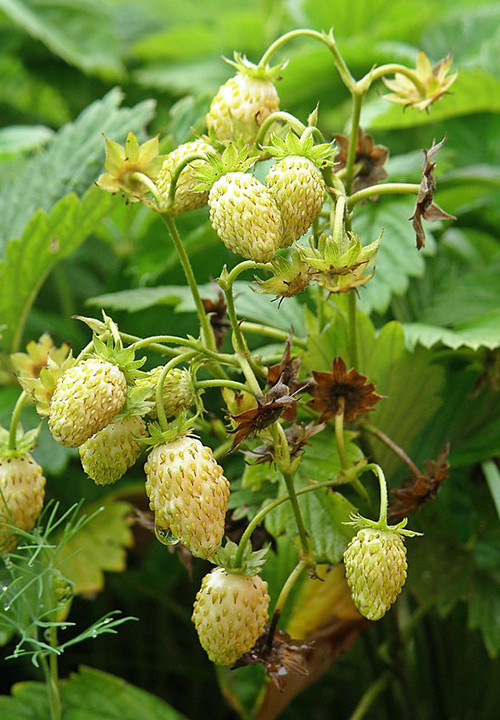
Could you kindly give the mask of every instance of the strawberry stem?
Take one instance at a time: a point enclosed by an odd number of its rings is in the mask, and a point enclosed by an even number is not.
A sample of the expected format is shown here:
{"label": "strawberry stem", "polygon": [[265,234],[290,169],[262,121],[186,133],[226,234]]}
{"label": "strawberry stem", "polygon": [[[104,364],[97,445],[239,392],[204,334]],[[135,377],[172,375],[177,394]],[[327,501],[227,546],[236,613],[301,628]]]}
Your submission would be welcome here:
{"label": "strawberry stem", "polygon": [[188,352],[171,359],[163,368],[158,378],[155,391],[155,397],[156,409],[160,426],[163,431],[167,430],[169,426],[165,411],[163,399],[163,388],[166,376],[172,369],[182,362],[190,360],[195,356],[196,352]]}
{"label": "strawberry stem", "polygon": [[380,511],[378,523],[382,526],[387,527],[387,516],[388,502],[387,483],[382,468],[378,465],[374,463],[369,463],[364,467],[363,471],[371,470],[377,477],[379,481],[380,491]]}
{"label": "strawberry stem", "polygon": [[368,187],[353,194],[347,199],[347,206],[350,210],[354,205],[371,197],[390,194],[402,194],[417,195],[421,186],[416,184],[406,183],[386,183]]}
{"label": "strawberry stem", "polygon": [[15,451],[17,446],[17,428],[19,421],[21,412],[23,408],[25,402],[28,396],[24,390],[19,396],[16,402],[14,409],[12,413],[9,434],[8,449],[11,451]]}
{"label": "strawberry stem", "polygon": [[[201,153],[193,153],[184,158],[176,167],[171,176],[169,191],[165,206],[163,211],[168,214],[173,206],[175,199],[175,194],[179,178],[184,169],[191,163],[196,160],[207,160],[206,155],[202,155]],[[159,203],[163,203],[162,199]]]}
{"label": "strawberry stem", "polygon": [[367,92],[373,82],[387,75],[390,75],[398,73],[407,77],[413,83],[420,94],[424,97],[426,96],[426,89],[418,77],[416,71],[405,66],[395,63],[386,64],[372,70],[360,80],[359,84],[363,86],[364,92]]}
{"label": "strawberry stem", "polygon": [[307,568],[309,563],[307,559],[301,559],[291,572],[283,586],[276,602],[272,619],[270,625],[266,642],[268,649],[272,648],[272,643],[275,632],[284,607],[292,590],[303,571]]}

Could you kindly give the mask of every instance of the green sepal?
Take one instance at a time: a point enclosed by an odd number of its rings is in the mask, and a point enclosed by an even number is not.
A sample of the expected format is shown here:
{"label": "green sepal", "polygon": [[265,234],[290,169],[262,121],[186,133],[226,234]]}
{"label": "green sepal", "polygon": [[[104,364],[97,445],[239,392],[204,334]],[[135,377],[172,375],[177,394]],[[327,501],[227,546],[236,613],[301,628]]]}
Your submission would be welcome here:
{"label": "green sepal", "polygon": [[113,418],[112,422],[133,416],[145,416],[152,410],[155,405],[154,401],[149,400],[151,393],[149,388],[145,388],[134,386],[128,386],[127,391],[127,398],[124,406],[120,412]]}
{"label": "green sepal", "polygon": [[248,60],[246,56],[237,52],[233,52],[233,60],[223,57],[224,61],[235,68],[240,74],[249,76],[258,79],[274,81],[280,79],[281,72],[285,69],[288,64],[288,60],[274,66],[267,65],[256,65]]}
{"label": "green sepal", "polygon": [[257,551],[253,551],[250,542],[246,544],[241,564],[237,566],[236,561],[239,546],[230,540],[226,540],[226,545],[218,550],[209,560],[213,563],[225,569],[229,572],[236,574],[241,574],[249,576],[253,576],[258,575],[267,560],[269,552],[269,545]]}
{"label": "green sepal", "polygon": [[228,173],[235,172],[245,172],[253,166],[260,157],[259,155],[250,155],[248,149],[244,147],[239,149],[233,142],[226,147],[222,154],[212,153],[207,153],[207,162],[202,166],[196,169],[196,176],[200,183],[193,188],[194,191],[210,190],[217,180]]}
{"label": "green sepal", "polygon": [[30,430],[25,433],[19,423],[16,430],[16,448],[14,449],[9,448],[9,431],[0,426],[0,458],[10,458],[19,457],[28,453],[36,446],[39,432],[41,427],[41,422],[37,428]]}
{"label": "green sepal", "polygon": [[47,359],[47,366],[41,369],[38,379],[26,376],[19,376],[17,379],[22,388],[34,403],[38,414],[44,417],[49,415],[50,403],[56,384],[59,379],[67,370],[75,365],[77,361],[73,358],[71,350],[67,356],[60,364],[49,356]]}
{"label": "green sepal", "polygon": [[334,163],[334,158],[336,151],[336,142],[315,144],[313,137],[310,133],[304,138],[300,137],[290,130],[284,139],[274,133],[271,137],[271,144],[262,148],[277,159],[283,159],[292,156],[296,156],[305,157],[319,167],[331,167]]}
{"label": "green sepal", "polygon": [[168,427],[164,430],[158,423],[154,422],[150,423],[148,427],[149,436],[144,438],[140,438],[139,442],[147,447],[152,448],[164,444],[168,444],[173,442],[183,436],[195,437],[191,431],[198,415],[189,418],[183,413],[168,423]]}
{"label": "green sepal", "polygon": [[358,513],[353,513],[349,522],[348,520],[342,524],[354,526],[357,529],[372,529],[393,532],[400,535],[409,537],[422,536],[422,533],[405,529],[408,522],[408,518],[404,518],[401,522],[395,525],[388,525],[386,520],[382,520],[374,521],[363,516]]}
{"label": "green sepal", "polygon": [[307,288],[313,278],[313,274],[308,264],[302,261],[301,257],[297,252],[292,250],[289,258],[282,256],[277,256],[269,263],[273,276],[267,280],[255,279],[256,285],[253,290],[258,293],[275,295],[277,297],[292,297]]}

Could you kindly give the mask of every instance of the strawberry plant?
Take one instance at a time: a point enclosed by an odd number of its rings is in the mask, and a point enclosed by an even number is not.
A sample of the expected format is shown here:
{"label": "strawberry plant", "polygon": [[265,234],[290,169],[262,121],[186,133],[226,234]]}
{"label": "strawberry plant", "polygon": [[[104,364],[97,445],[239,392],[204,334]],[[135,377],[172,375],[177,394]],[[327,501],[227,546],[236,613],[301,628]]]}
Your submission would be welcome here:
{"label": "strawberry plant", "polygon": [[[318,717],[456,717],[461,702],[484,718],[494,717],[498,690],[470,700],[458,679],[465,665],[445,662],[471,636],[481,672],[498,673],[500,454],[498,399],[498,211],[490,194],[500,180],[459,123],[485,108],[468,97],[476,72],[465,59],[459,71],[438,33],[418,53],[391,46],[373,8],[377,52],[361,63],[345,35],[352,22],[339,11],[340,31],[294,28],[244,55],[248,39],[235,49],[228,80],[218,59],[213,92],[203,93],[206,76],[189,65],[183,82],[199,90],[172,105],[169,116],[146,100],[126,109],[116,88],[42,143],[39,152],[4,161],[14,180],[2,190],[0,285],[1,360],[0,371],[0,642],[30,680],[0,698],[0,716],[63,719],[77,717],[187,717],[296,718],[313,708]],[[123,71],[111,45],[96,58],[61,37],[40,8],[36,35],[70,64],[102,76]],[[134,53],[167,52],[154,34]],[[484,137],[495,155],[496,115]],[[141,68],[133,81],[146,84],[151,68]],[[82,660],[100,668],[74,670]],[[91,22],[90,6],[79,21]],[[407,143],[403,128],[415,128]]]}

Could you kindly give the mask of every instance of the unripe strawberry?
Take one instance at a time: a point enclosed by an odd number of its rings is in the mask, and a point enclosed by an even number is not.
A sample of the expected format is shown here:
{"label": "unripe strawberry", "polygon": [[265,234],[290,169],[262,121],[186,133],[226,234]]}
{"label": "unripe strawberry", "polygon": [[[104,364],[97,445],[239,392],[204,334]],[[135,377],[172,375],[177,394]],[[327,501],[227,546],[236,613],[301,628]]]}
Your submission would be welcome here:
{"label": "unripe strawberry", "polygon": [[230,172],[217,180],[210,191],[208,201],[212,226],[223,242],[229,249],[245,258],[260,262],[268,262],[274,257],[282,242],[283,234],[283,225],[280,212],[269,190],[253,176],[243,172]]}
{"label": "unripe strawberry", "polygon": [[320,171],[316,167],[312,161],[305,157],[291,156],[283,159],[272,167],[267,176],[265,182],[273,197],[280,211],[283,220],[284,232],[281,247],[287,247],[304,235],[312,224],[321,210],[326,186]]}
{"label": "unripe strawberry", "polygon": [[234,664],[242,655],[252,649],[263,630],[268,618],[268,609],[270,600],[267,583],[258,575],[251,576],[233,573],[219,566],[203,578],[202,585],[195,600],[192,618],[198,632],[200,643],[207,653],[211,661],[219,665],[229,666]]}
{"label": "unripe strawberry", "polygon": [[[163,400],[166,417],[170,417],[175,416],[187,410],[195,403],[196,395],[191,374],[186,370],[178,368],[172,368],[167,374],[163,383]],[[154,402],[157,382],[164,366],[157,366],[144,377],[137,380],[136,385],[141,388],[150,389],[149,399]],[[147,413],[152,417],[157,418],[156,405]]]}
{"label": "unripe strawberry", "polygon": [[72,367],[64,373],[57,383],[50,402],[49,415],[49,426],[52,434],[59,443],[68,447],[78,447],[109,424],[113,418],[124,406],[127,395],[127,383],[124,373],[114,364],[97,358],[90,358]]}
{"label": "unripe strawberry", "polygon": [[[173,216],[184,212],[202,207],[208,202],[208,191],[197,192],[193,190],[197,183],[196,169],[203,165],[203,160],[195,160],[182,170],[176,185],[175,199],[173,205],[169,210]],[[157,180],[157,185],[166,202],[167,201],[171,182],[172,174],[182,160],[193,154],[203,154],[207,152],[214,152],[214,148],[208,143],[201,139],[185,143],[179,146],[166,157]]]}
{"label": "unripe strawberry", "polygon": [[103,429],[80,446],[79,451],[83,468],[87,475],[100,485],[110,484],[121,478],[130,467],[135,463],[141,452],[142,448],[137,439],[147,435],[145,421],[140,416],[128,416],[112,422]]}
{"label": "unripe strawberry", "polygon": [[362,528],[351,541],[344,555],[345,568],[347,581],[351,589],[354,602],[361,614],[370,620],[377,620],[383,617],[398,596],[405,582],[407,570],[406,549],[401,535],[394,531],[371,528]]}
{"label": "unripe strawberry", "polygon": [[259,68],[235,53],[235,62],[229,62],[237,68],[238,73],[221,86],[212,101],[206,120],[208,129],[221,141],[238,140],[251,144],[255,139],[259,128],[268,116],[279,109],[279,97],[272,78],[276,76],[280,68]]}
{"label": "unripe strawberry", "polygon": [[155,524],[158,529],[176,539],[188,548],[193,555],[206,558],[210,557],[219,549],[224,533],[224,525],[230,488],[221,468],[214,458],[211,450],[194,437],[182,436],[172,442],[162,444],[153,448],[148,457],[145,468],[147,478],[146,489],[155,518]]}
{"label": "unripe strawberry", "polygon": [[37,464],[28,452],[21,455],[8,457],[0,457],[0,486],[1,490],[0,501],[0,544],[2,551],[8,552],[15,548],[20,538],[11,532],[6,525],[15,525],[22,530],[28,531],[33,528],[40,513],[43,505],[44,497],[45,478],[42,473],[42,468]]}

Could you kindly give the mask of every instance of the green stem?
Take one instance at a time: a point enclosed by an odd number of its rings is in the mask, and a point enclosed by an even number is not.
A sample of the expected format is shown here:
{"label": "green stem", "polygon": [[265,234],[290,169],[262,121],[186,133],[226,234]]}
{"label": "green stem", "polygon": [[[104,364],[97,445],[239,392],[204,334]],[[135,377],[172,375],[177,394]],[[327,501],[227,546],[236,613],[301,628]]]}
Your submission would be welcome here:
{"label": "green stem", "polygon": [[[286,332],[273,327],[255,323],[243,321],[239,324],[241,329],[251,333],[260,335],[281,341],[286,341],[291,336]],[[292,336],[292,345],[295,345],[307,349],[308,345],[307,340]]]}
{"label": "green stem", "polygon": [[12,413],[9,433],[8,450],[16,450],[17,444],[16,440],[17,436],[17,427],[19,422],[22,409],[27,398],[28,397],[25,391],[22,391],[17,400],[14,408]]}
{"label": "green stem", "polygon": [[252,393],[257,397],[262,397],[262,391],[256,377],[254,372],[246,356],[238,353],[236,356],[239,363],[241,369],[250,388]]}
{"label": "green stem", "polygon": [[298,501],[297,494],[294,486],[293,477],[290,473],[282,472],[287,489],[295,519],[300,539],[302,549],[303,557],[310,562],[312,552],[310,543],[303,519]]}
{"label": "green stem", "polygon": [[345,447],[344,426],[344,398],[340,398],[339,402],[341,405],[341,411],[336,413],[334,420],[336,442],[342,469],[346,471],[349,467],[349,463]]}
{"label": "green stem", "polygon": [[362,428],[376,437],[394,452],[409,469],[415,477],[419,477],[421,474],[419,469],[405,451],[380,429],[368,423],[363,423]]}
{"label": "green stem", "polygon": [[272,619],[270,625],[266,643],[269,649],[272,645],[273,637],[284,607],[292,590],[303,571],[308,565],[308,561],[303,559],[294,567],[283,586],[276,602]]}
{"label": "green stem", "polygon": [[166,214],[170,211],[174,203],[177,184],[181,174],[186,167],[191,163],[197,160],[207,160],[206,156],[199,153],[194,153],[185,157],[176,167],[171,176],[169,191],[166,204],[163,210]]}
{"label": "green stem", "polygon": [[349,352],[352,366],[357,368],[359,361],[358,346],[357,323],[357,304],[356,291],[352,290],[347,294],[348,324]]}
{"label": "green stem", "polygon": [[374,463],[369,463],[364,467],[363,471],[371,470],[377,477],[379,481],[380,491],[380,506],[379,523],[382,525],[387,525],[387,518],[388,500],[387,485],[384,473],[381,467]]}
{"label": "green stem", "polygon": [[352,110],[351,131],[345,170],[345,179],[344,183],[347,194],[350,194],[351,190],[356,152],[359,125],[360,121],[361,110],[363,99],[363,94],[355,87],[352,91]]}
{"label": "green stem", "polygon": [[297,134],[301,134],[307,127],[293,115],[284,111],[276,111],[278,112],[271,113],[264,121],[258,131],[255,141],[255,148],[262,148],[268,131],[273,124],[280,121],[290,126]]}
{"label": "green stem", "polygon": [[215,378],[217,379],[213,379],[198,381],[197,380],[194,387],[198,388],[227,387],[228,388],[237,390],[241,392],[251,393],[252,391],[244,384],[239,382],[226,379],[222,378],[220,379]]}
{"label": "green stem", "polygon": [[356,708],[348,720],[361,720],[364,718],[379,695],[384,691],[391,681],[392,675],[391,671],[387,671],[372,684],[362,696]]}
{"label": "green stem", "polygon": [[194,274],[187,254],[173,218],[167,215],[161,215],[169,231],[185,274],[197,311],[200,323],[203,344],[213,351],[217,349],[214,335],[209,318],[205,311]]}
{"label": "green stem", "polygon": [[368,198],[375,196],[392,194],[415,195],[419,193],[420,185],[409,183],[384,183],[386,184],[375,185],[365,188],[355,193],[348,198],[347,203],[347,207],[350,209],[358,203]]}
{"label": "green stem", "polygon": [[286,43],[298,37],[310,37],[319,40],[327,46],[334,58],[335,64],[343,81],[350,90],[355,86],[355,81],[345,63],[336,45],[332,31],[328,34],[308,29],[298,29],[286,33],[271,44],[262,57],[259,63],[259,67],[265,67],[272,55]]}
{"label": "green stem", "polygon": [[139,172],[134,172],[131,176],[132,179],[135,179],[141,182],[146,186],[153,196],[158,206],[161,206],[162,198],[160,191],[156,185],[148,176],[143,173]]}
{"label": "green stem", "polygon": [[203,354],[215,361],[229,365],[238,365],[236,360],[231,354],[218,353],[201,346],[197,342],[174,336],[164,335],[152,336],[148,338],[138,338],[135,336],[120,333],[122,339],[128,340],[132,340],[133,344],[129,346],[135,350],[145,347],[161,352],[169,349],[158,344],[165,342],[178,344],[182,346],[191,348],[199,353]]}
{"label": "green stem", "polygon": [[45,655],[40,655],[40,661],[46,682],[49,704],[50,720],[61,720],[61,704],[57,676],[53,674],[52,657],[50,663],[50,667]]}
{"label": "green stem", "polygon": [[161,429],[166,431],[168,428],[168,422],[165,411],[165,408],[163,400],[163,388],[166,376],[172,369],[182,362],[190,360],[197,354],[193,352],[189,352],[171,359],[168,363],[166,363],[159,376],[156,384],[155,395],[155,400],[158,419]]}
{"label": "green stem", "polygon": [[338,245],[342,248],[343,242],[343,235],[345,214],[346,200],[346,196],[340,196],[336,202],[334,219],[333,222],[333,238]]}
{"label": "green stem", "polygon": [[425,97],[426,93],[426,89],[420,80],[415,70],[396,63],[391,63],[380,66],[370,71],[365,77],[361,79],[359,83],[363,88],[364,92],[367,92],[373,82],[387,75],[399,73],[407,77],[415,86],[421,95]]}
{"label": "green stem", "polygon": [[231,288],[238,276],[244,271],[252,269],[264,269],[271,270],[272,268],[271,263],[262,263],[251,260],[246,260],[239,263],[224,277],[224,272],[218,280],[218,282],[222,290]]}

